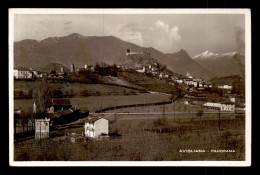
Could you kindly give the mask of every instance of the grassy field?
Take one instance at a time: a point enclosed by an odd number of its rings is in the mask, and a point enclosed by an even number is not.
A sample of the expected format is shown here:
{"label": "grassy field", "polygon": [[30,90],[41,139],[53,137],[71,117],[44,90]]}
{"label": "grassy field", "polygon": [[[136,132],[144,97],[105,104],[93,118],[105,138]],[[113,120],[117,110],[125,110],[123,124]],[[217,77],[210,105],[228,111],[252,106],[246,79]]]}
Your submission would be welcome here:
{"label": "grassy field", "polygon": [[145,89],[149,91],[157,91],[159,92],[171,94],[176,92],[176,87],[164,81],[157,78],[147,76],[142,73],[134,72],[120,72],[119,75],[119,77],[123,77],[126,81],[144,88]]}
{"label": "grassy field", "polygon": [[[102,108],[104,108],[108,107],[115,106],[115,100],[114,100],[116,97],[116,105],[120,105],[139,104],[143,104],[145,100],[147,103],[160,102],[169,100],[169,96],[161,94],[140,93],[142,94],[135,95],[123,96],[117,95],[103,96],[99,96],[79,97],[75,97],[71,98],[71,102],[73,106],[79,106],[82,111],[90,110],[88,111],[93,112],[96,110],[100,110],[102,106]],[[30,111],[32,110],[33,100],[31,99],[18,99],[14,100],[14,108],[18,108],[20,107],[25,111]]]}
{"label": "grassy field", "polygon": [[[165,114],[165,118],[170,119],[182,120],[186,119],[189,120],[199,118],[197,115],[198,111],[203,111],[202,119],[218,119],[220,113],[216,110],[211,109],[203,108],[199,106],[191,105],[186,105],[182,103],[184,102],[173,102],[172,104],[168,104],[164,105],[139,107],[125,108],[115,110],[111,111],[106,111],[106,113],[117,113],[118,119],[127,120],[139,120],[143,119],[147,120],[151,119],[155,119],[163,116],[163,111],[165,111],[164,114]],[[225,119],[228,118],[233,118],[235,117],[233,112],[221,112],[221,118]],[[132,113],[136,113],[134,114],[130,114]]]}
{"label": "grassy field", "polygon": [[[67,133],[84,133],[83,127],[79,128],[69,129],[61,132],[65,136],[43,140],[41,144],[36,140],[30,140],[20,143],[15,143],[15,160],[31,160],[36,161],[41,160],[58,160],[62,161],[67,160],[90,161],[161,161],[202,160],[245,160],[245,145],[244,118],[229,120],[222,120],[222,130],[218,130],[218,120],[209,120],[181,121],[175,122],[167,118],[167,127],[172,130],[158,130],[154,129],[154,122],[157,120],[150,120],[149,124],[146,120],[118,120],[116,123],[117,130],[123,136],[109,139],[85,141],[83,137],[78,138],[75,143],[72,143]],[[180,150],[198,150],[198,149],[206,151],[201,153],[180,153]],[[235,150],[235,152],[221,153],[211,152],[211,150]]]}
{"label": "grassy field", "polygon": [[[111,85],[99,84],[91,84],[71,83],[58,83],[52,84],[54,83],[47,83],[50,85],[56,87],[54,88],[59,88],[63,91],[68,91],[75,96],[101,96],[120,95],[135,95],[141,93],[137,90],[123,87]],[[35,84],[36,83],[32,81],[28,82],[18,81],[14,81],[14,91],[19,92],[21,91],[27,94],[29,91],[33,90]]]}

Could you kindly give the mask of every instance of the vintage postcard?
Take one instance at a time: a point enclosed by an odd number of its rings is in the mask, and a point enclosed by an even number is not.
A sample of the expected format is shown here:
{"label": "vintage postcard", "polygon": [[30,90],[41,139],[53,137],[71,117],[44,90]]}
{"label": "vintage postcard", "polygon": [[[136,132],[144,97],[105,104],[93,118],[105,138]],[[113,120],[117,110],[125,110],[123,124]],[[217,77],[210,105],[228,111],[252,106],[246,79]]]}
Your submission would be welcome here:
{"label": "vintage postcard", "polygon": [[9,149],[10,166],[251,166],[251,9],[9,9]]}

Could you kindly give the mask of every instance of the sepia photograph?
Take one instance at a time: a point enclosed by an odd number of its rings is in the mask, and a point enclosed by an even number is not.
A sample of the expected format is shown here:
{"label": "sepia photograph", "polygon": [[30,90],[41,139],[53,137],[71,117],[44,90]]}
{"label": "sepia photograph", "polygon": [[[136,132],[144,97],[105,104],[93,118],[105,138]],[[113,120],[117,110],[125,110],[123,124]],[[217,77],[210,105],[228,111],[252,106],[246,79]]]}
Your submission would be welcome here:
{"label": "sepia photograph", "polygon": [[9,160],[10,166],[251,166],[251,16],[250,9],[54,9],[28,9],[9,9]]}

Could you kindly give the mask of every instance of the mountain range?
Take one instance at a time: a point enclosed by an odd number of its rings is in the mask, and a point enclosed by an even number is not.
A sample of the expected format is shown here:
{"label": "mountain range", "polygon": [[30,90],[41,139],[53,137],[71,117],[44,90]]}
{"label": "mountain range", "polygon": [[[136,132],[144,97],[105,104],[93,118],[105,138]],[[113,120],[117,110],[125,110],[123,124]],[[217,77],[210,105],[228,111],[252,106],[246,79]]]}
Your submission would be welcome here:
{"label": "mountain range", "polygon": [[[163,53],[151,47],[141,47],[132,43],[125,41],[113,36],[85,36],[75,33],[61,37],[50,37],[39,41],[27,39],[25,40],[14,42],[14,67],[24,66],[33,68],[40,67],[45,67],[50,63],[58,63],[68,68],[72,63],[76,67],[83,68],[85,64],[92,64],[104,62],[108,64],[117,64],[121,62],[132,64],[136,66],[143,64],[147,64],[153,61],[166,65],[168,69],[180,74],[184,74],[188,71],[195,77],[203,78],[207,80],[219,75],[220,73],[205,63],[208,63],[202,60],[199,56],[193,59],[189,55],[186,51],[182,49],[175,53]],[[134,52],[141,52],[145,53],[139,57],[135,57],[130,60],[126,53],[127,48]],[[229,68],[226,65],[222,70]],[[236,56],[233,60],[237,60]],[[239,61],[240,57],[238,57]]]}
{"label": "mountain range", "polygon": [[245,55],[241,53],[233,52],[219,54],[208,51],[207,51],[195,56],[193,59],[206,69],[207,69],[214,73],[217,77],[221,77],[233,75],[239,75],[244,76],[245,72],[244,67],[245,69]]}

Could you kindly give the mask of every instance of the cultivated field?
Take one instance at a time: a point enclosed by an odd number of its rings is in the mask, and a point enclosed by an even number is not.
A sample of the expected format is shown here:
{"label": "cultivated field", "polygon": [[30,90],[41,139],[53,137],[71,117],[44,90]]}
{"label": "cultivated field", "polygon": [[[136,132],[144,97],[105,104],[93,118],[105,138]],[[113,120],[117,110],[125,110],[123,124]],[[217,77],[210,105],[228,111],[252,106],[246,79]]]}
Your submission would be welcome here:
{"label": "cultivated field", "polygon": [[[169,119],[182,120],[187,119],[187,120],[199,118],[197,115],[198,111],[203,111],[203,113],[201,117],[204,119],[218,119],[219,115],[219,111],[211,109],[203,108],[200,106],[190,105],[186,105],[182,102],[174,102],[171,104],[162,105],[154,106],[136,107],[128,108],[124,108],[118,109],[111,111],[107,111],[104,113],[116,113],[116,116],[117,114],[119,120],[136,120],[145,119],[147,120],[152,119],[156,119],[159,117],[165,116],[165,118]],[[235,117],[234,112],[221,112],[220,114],[221,118],[226,119],[228,118],[231,119]]]}
{"label": "cultivated field", "polygon": [[[93,84],[69,83],[63,82],[65,83],[46,83],[49,85],[56,88],[57,89],[61,89],[61,91],[65,94],[70,94],[74,96],[100,96],[121,95],[135,95],[140,93],[139,90],[112,85],[100,84]],[[35,85],[35,82],[31,81],[27,82],[21,81],[14,81],[14,91],[19,92],[21,91],[27,94],[31,91],[32,91]]]}
{"label": "cultivated field", "polygon": [[[168,101],[169,99],[169,95],[159,94],[141,93],[137,95],[122,96],[118,95],[103,96],[99,96],[79,97],[75,97],[71,98],[71,102],[73,106],[79,106],[82,111],[84,111],[88,110],[91,112],[93,112],[102,108],[111,107],[115,106],[115,103],[118,107],[120,105],[139,104],[143,104],[144,102],[151,103],[157,102]],[[17,99],[15,100],[14,101],[14,108],[18,108],[20,107],[25,111],[32,111],[33,101],[32,99]]]}

